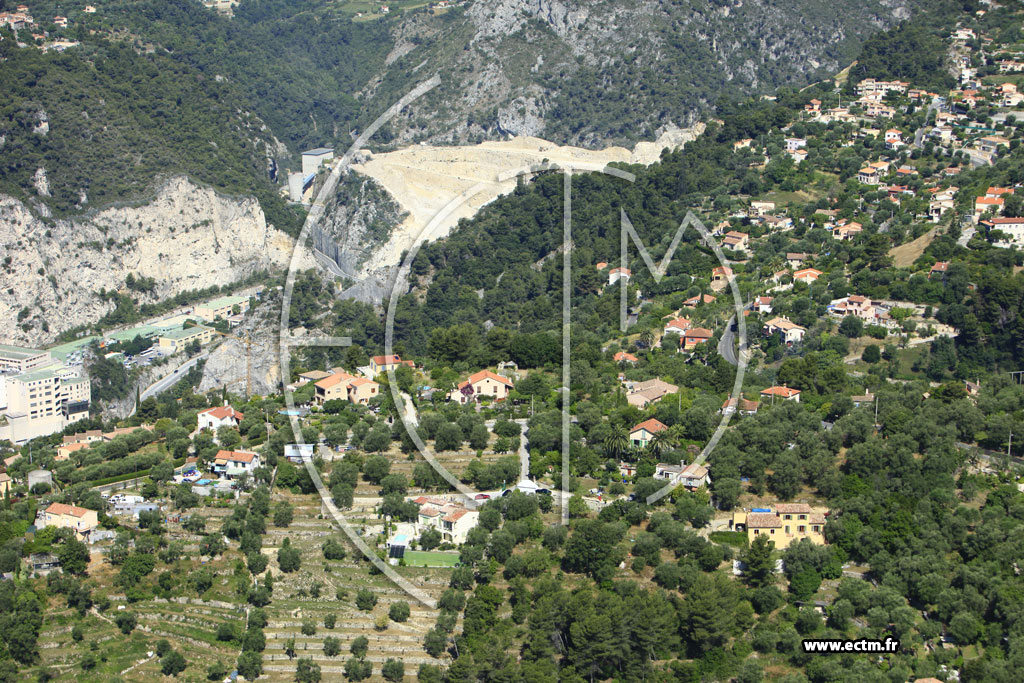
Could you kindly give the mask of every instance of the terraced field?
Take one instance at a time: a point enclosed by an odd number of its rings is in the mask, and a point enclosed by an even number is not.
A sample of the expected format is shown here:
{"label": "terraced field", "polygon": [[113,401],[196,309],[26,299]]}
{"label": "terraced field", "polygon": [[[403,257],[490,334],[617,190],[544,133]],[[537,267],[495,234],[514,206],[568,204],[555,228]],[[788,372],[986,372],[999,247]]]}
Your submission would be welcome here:
{"label": "terraced field", "polygon": [[[219,660],[232,667],[238,655],[238,643],[217,641],[217,628],[223,623],[232,623],[239,632],[244,628],[245,603],[222,600],[215,597],[233,597],[223,590],[228,583],[225,574],[218,573],[206,599],[194,598],[151,599],[128,604],[123,595],[110,594],[111,608],[104,613],[93,610],[81,621],[72,610],[49,609],[39,641],[41,659],[40,666],[46,668],[56,680],[79,681],[109,681],[118,677],[125,681],[151,681],[161,677],[159,660],[151,655],[160,639],[166,639],[186,656],[189,666],[185,673],[203,679],[208,666]],[[123,635],[113,621],[123,611],[135,613],[139,624],[129,636]],[[84,636],[81,642],[75,642],[71,633],[74,624],[80,624]],[[89,654],[96,660],[95,668],[84,670],[82,664]],[[181,575],[189,573],[186,562]],[[218,566],[219,571],[231,571]]]}
{"label": "terraced field", "polygon": [[[443,660],[433,659],[423,649],[423,638],[437,619],[434,611],[418,603],[382,575],[371,575],[368,562],[364,561],[328,519],[321,518],[320,499],[314,495],[295,495],[277,490],[273,501],[288,500],[294,507],[294,521],[286,528],[268,527],[263,550],[272,557],[270,568],[275,576],[273,601],[265,609],[269,620],[265,631],[267,646],[263,657],[265,678],[271,681],[293,681],[297,657],[309,657],[319,664],[326,680],[336,680],[351,654],[349,648],[355,637],[364,636],[370,640],[366,660],[373,665],[374,674],[380,675],[381,665],[389,658],[402,659],[406,665],[407,678],[412,681],[420,663],[445,664]],[[396,568],[404,576],[436,599],[448,585],[450,569]],[[302,560],[299,572],[281,573],[276,560],[277,551],[286,537],[301,554]],[[411,607],[411,617],[404,623],[388,622],[385,630],[377,631],[374,622],[379,615],[386,615],[391,603],[405,600]],[[350,552],[344,560],[325,560],[322,553],[322,544],[330,537],[342,540]],[[360,611],[355,604],[356,593],[363,588],[371,590],[379,600],[372,611]],[[361,517],[371,524],[377,521],[372,502],[356,506],[351,517]],[[324,652],[324,639],[330,636],[340,639],[342,654],[329,658]],[[295,641],[296,659],[288,658],[284,644],[292,637]],[[315,623],[316,632],[312,635],[302,635],[303,622]],[[337,619],[333,629],[326,629],[324,619],[329,613]],[[376,493],[368,488],[364,494]]]}

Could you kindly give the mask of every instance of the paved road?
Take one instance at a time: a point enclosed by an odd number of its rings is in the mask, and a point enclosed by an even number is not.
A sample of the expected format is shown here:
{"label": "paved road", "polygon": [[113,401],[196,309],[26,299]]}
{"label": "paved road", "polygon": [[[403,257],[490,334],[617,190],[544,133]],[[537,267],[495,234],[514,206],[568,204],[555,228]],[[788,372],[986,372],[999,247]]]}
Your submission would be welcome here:
{"label": "paved road", "polygon": [[735,366],[738,365],[738,359],[734,341],[735,337],[734,324],[736,318],[734,314],[726,324],[726,328],[720,340],[718,347],[718,353],[729,363]]}
{"label": "paved road", "polygon": [[163,392],[178,382],[199,360],[204,359],[208,356],[208,352],[204,352],[187,361],[169,374],[158,380],[145,389],[140,395],[140,401]]}
{"label": "paved road", "polygon": [[977,229],[974,227],[969,227],[964,230],[961,235],[957,240],[957,244],[962,247],[967,247],[969,242],[977,232]]}
{"label": "paved road", "polygon": [[521,418],[514,421],[522,426],[519,442],[520,476],[521,481],[529,478],[530,468],[528,445],[526,435],[527,419]]}
{"label": "paved road", "polygon": [[[1000,452],[961,442],[956,442],[956,447],[966,450],[972,450],[976,449],[979,458],[988,462],[1001,463],[1005,457],[1005,453]],[[1014,463],[1020,465],[1024,465],[1024,458],[1017,456],[1013,456],[1009,459]]]}

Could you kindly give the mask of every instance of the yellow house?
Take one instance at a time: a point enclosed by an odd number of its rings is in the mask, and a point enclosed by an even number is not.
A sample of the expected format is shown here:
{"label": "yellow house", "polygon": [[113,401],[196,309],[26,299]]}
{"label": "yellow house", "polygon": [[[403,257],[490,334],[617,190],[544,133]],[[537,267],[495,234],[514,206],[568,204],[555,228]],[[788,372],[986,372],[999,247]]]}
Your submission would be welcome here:
{"label": "yellow house", "polygon": [[379,391],[379,384],[366,378],[355,378],[348,383],[348,400],[353,403],[366,405],[369,400],[377,395]]}
{"label": "yellow house", "polygon": [[57,456],[55,456],[55,461],[65,461],[70,458],[71,454],[80,450],[87,449],[90,447],[88,443],[84,442],[77,442],[79,443],[65,444],[57,448]]}
{"label": "yellow house", "polygon": [[36,527],[44,527],[51,526],[59,528],[72,528],[80,540],[88,537],[88,534],[98,526],[98,517],[96,511],[62,503],[53,503],[37,515]]}
{"label": "yellow house", "polygon": [[326,402],[332,400],[347,400],[353,403],[362,404],[367,404],[369,400],[377,395],[379,391],[379,385],[375,382],[366,378],[356,377],[345,372],[337,372],[315,383],[315,389],[314,402],[321,406]]}
{"label": "yellow house", "polygon": [[815,509],[806,503],[776,504],[774,511],[745,513],[740,510],[733,515],[733,528],[739,530],[739,526],[744,526],[748,537],[748,541],[752,543],[759,535],[767,535],[775,544],[777,549],[784,549],[803,538],[809,538],[813,543],[823,545],[825,541],[823,531],[827,512],[822,509]]}
{"label": "yellow house", "polygon": [[512,381],[488,370],[483,370],[470,376],[466,381],[461,383],[449,393],[448,400],[464,404],[473,398],[489,397],[495,400],[502,400],[506,398],[514,387]]}
{"label": "yellow house", "polygon": [[0,497],[8,494],[11,488],[12,484],[12,480],[10,476],[5,473],[0,473]]}
{"label": "yellow house", "polygon": [[653,440],[655,434],[656,434],[669,428],[655,418],[651,418],[633,427],[629,434],[630,443],[635,447],[644,448]]}
{"label": "yellow house", "polygon": [[398,355],[382,355],[380,356],[374,356],[370,358],[370,368],[374,376],[396,369],[402,365],[407,365],[414,368],[414,363],[411,361],[403,361]]}

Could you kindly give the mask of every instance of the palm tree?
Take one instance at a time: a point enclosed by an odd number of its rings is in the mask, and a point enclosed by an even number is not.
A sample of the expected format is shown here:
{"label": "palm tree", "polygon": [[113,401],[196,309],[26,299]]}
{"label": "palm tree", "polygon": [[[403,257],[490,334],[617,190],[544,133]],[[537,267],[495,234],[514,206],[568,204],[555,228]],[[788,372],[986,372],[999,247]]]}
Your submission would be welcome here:
{"label": "palm tree", "polygon": [[656,459],[660,458],[661,454],[673,448],[677,445],[677,439],[675,434],[669,429],[665,429],[654,434],[653,438],[648,445],[649,453]]}
{"label": "palm tree", "polygon": [[652,347],[654,339],[654,333],[649,329],[640,334],[639,340],[648,350]]}
{"label": "palm tree", "polygon": [[629,448],[629,439],[628,434],[624,428],[620,426],[614,426],[605,438],[603,444],[604,450],[608,456],[613,457],[622,458],[624,454],[628,452]]}

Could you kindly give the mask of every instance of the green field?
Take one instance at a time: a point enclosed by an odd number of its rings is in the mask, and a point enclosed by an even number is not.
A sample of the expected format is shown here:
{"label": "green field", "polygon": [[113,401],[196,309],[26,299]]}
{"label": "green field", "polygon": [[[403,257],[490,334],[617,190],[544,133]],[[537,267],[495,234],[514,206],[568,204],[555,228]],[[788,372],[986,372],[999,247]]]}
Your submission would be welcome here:
{"label": "green field", "polygon": [[412,551],[410,550],[405,552],[404,558],[407,565],[417,567],[427,566],[432,567],[453,567],[459,562],[459,555],[455,553],[436,552],[424,551]]}

